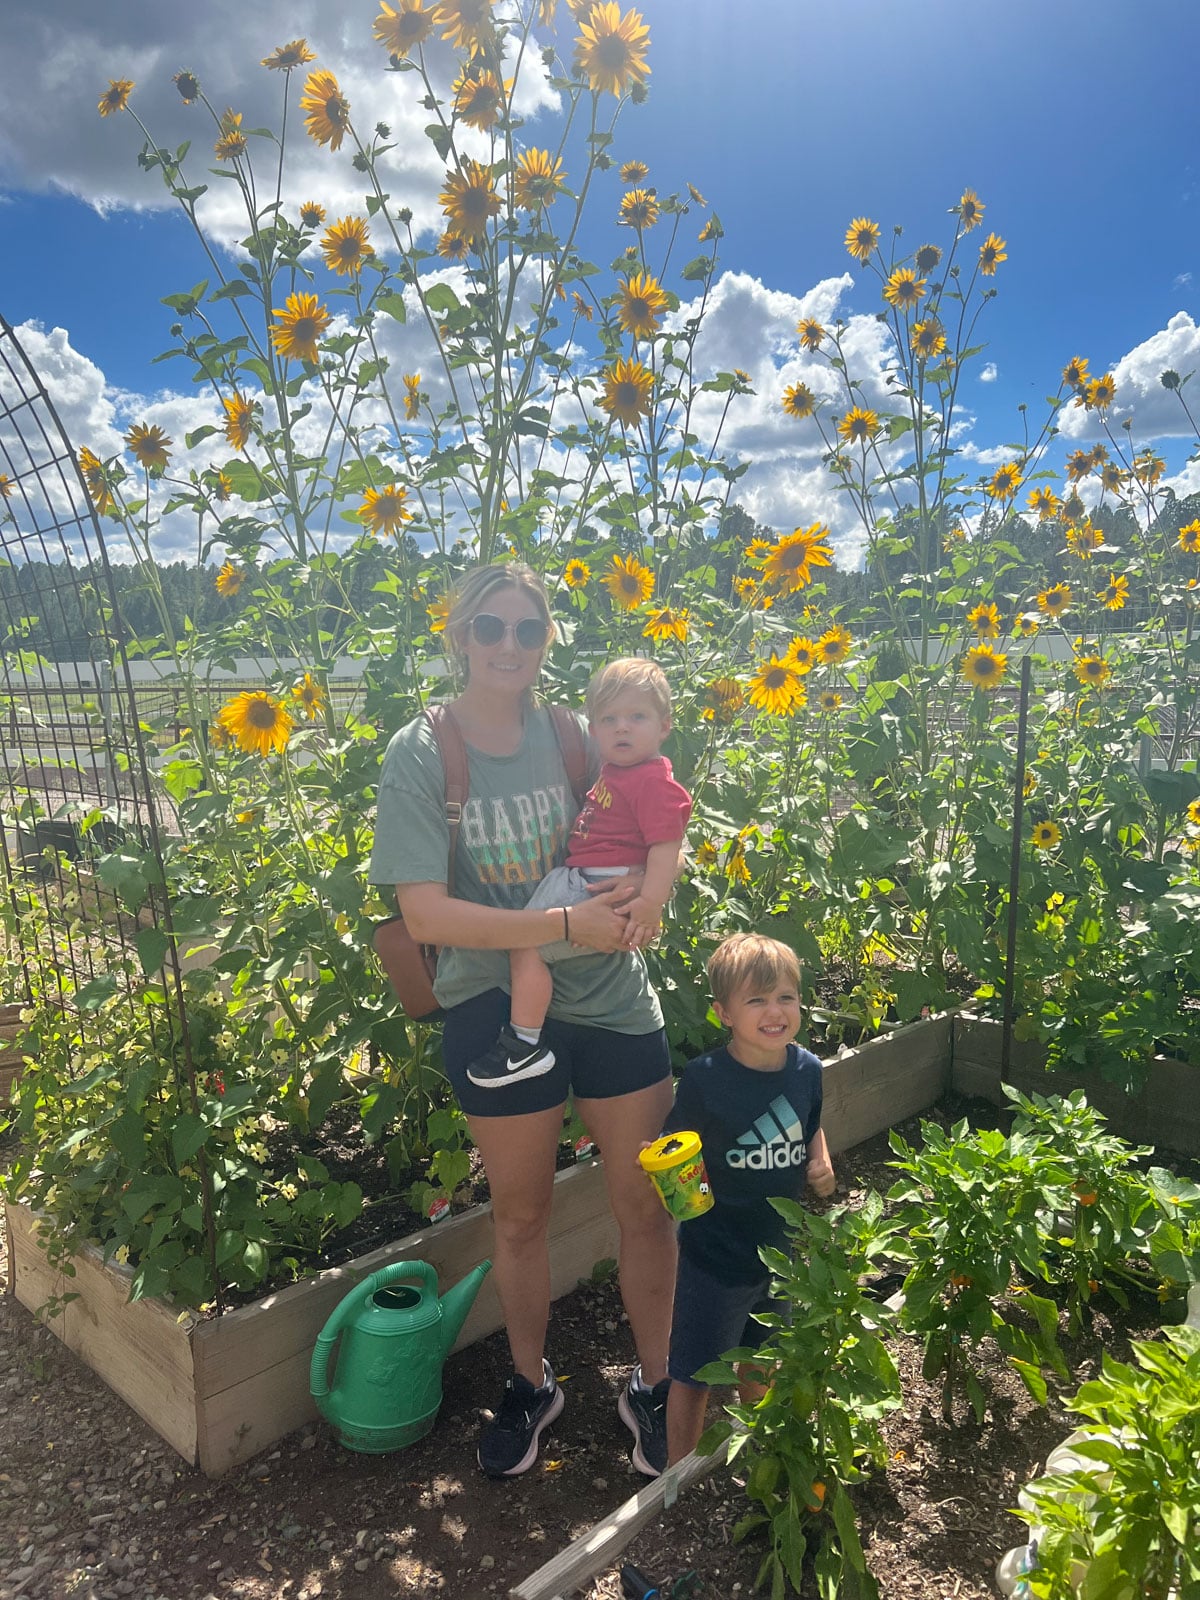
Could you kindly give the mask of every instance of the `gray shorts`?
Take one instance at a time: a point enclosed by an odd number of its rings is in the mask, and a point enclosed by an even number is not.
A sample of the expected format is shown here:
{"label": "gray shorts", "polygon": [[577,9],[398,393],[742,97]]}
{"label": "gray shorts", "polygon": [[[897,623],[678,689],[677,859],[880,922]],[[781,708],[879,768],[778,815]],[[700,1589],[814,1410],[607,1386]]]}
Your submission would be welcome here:
{"label": "gray shorts", "polygon": [[[581,868],[562,866],[553,869],[539,882],[525,909],[544,909],[575,906],[591,898],[588,885],[627,875],[631,869],[627,867]],[[548,966],[564,960],[595,953],[584,947],[577,947],[564,938],[538,947],[536,952]]]}

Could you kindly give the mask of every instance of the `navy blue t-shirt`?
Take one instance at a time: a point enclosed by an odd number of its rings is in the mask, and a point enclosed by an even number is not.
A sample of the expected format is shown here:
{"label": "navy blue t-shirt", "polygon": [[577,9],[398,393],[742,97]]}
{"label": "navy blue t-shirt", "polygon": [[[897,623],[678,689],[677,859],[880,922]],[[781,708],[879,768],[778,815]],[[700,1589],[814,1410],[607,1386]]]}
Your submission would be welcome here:
{"label": "navy blue t-shirt", "polygon": [[778,1071],[745,1068],[723,1047],[689,1062],[678,1083],[675,1103],[662,1131],[693,1130],[701,1137],[705,1166],[716,1204],[708,1212],[680,1224],[680,1252],[713,1277],[728,1284],[750,1284],[766,1278],[767,1271],[758,1255],[759,1246],[783,1246],[786,1223],[769,1203],[770,1196],[799,1200],[804,1189],[809,1145],[819,1129],[822,1106],[822,1065],[815,1055],[789,1044],[785,1066]]}

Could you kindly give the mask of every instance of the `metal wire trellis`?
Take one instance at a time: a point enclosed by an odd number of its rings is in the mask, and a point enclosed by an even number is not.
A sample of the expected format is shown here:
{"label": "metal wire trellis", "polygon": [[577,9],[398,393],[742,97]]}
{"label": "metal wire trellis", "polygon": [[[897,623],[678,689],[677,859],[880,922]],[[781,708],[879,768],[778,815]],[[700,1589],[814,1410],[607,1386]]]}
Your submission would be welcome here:
{"label": "metal wire trellis", "polygon": [[[162,847],[162,814],[123,638],[116,590],[104,536],[75,452],[49,395],[8,321],[0,317],[0,742],[0,919],[4,940],[4,1001],[55,1006],[81,1042],[110,1048],[124,1022],[147,1029],[155,1049],[180,1077],[180,1098],[196,1109],[197,1087]],[[200,1158],[209,1264],[216,1279],[211,1184]],[[58,647],[61,664],[28,646],[32,616]],[[161,964],[156,1002],[147,1004],[143,956],[150,949]],[[86,634],[88,668],[79,665],[81,631]],[[161,938],[140,938],[155,929]]]}

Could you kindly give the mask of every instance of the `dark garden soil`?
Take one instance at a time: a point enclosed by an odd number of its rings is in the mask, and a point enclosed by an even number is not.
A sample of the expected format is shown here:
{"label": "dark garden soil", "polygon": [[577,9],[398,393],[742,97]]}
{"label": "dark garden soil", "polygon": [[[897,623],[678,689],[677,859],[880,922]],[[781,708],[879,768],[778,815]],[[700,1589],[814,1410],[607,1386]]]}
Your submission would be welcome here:
{"label": "dark garden soil", "polygon": [[[309,1427],[220,1481],[211,1482],[181,1460],[9,1296],[0,1296],[0,1597],[4,1600],[204,1600],[333,1597],[362,1600],[417,1594],[479,1600],[500,1596],[644,1485],[629,1464],[616,1402],[633,1354],[616,1288],[588,1284],[554,1306],[549,1349],[568,1402],[534,1471],[499,1485],[481,1478],[473,1462],[479,1407],[497,1399],[508,1365],[502,1334],[460,1352],[446,1366],[444,1407],[434,1433],[402,1454],[370,1459],[341,1450],[323,1426]],[[1007,1513],[1020,1487],[1072,1425],[1060,1406],[1038,1409],[995,1351],[986,1354],[990,1401],[985,1425],[942,1423],[937,1393],[921,1378],[918,1349],[902,1340],[898,1352],[905,1406],[887,1422],[888,1466],[854,1495],[869,1563],[887,1600],[980,1600],[995,1593],[990,1580],[998,1555],[1023,1538],[1022,1526]],[[719,1468],[637,1539],[623,1557],[661,1581],[695,1569],[697,1600],[750,1595],[763,1546],[732,1546],[730,1531],[748,1507],[734,1476]],[[1124,1356],[1130,1336],[1147,1336],[1159,1323],[1161,1308],[1147,1295],[1124,1311],[1104,1300],[1089,1331],[1065,1345],[1076,1383],[1095,1373],[1103,1349]],[[890,1184],[887,1142],[880,1137],[838,1159],[843,1200]],[[581,1592],[591,1600],[616,1600],[621,1584],[615,1567]],[[948,1123],[968,1108],[945,1103],[937,1115]],[[994,1110],[975,1105],[980,1122],[996,1120]],[[916,1121],[901,1128],[911,1142]]]}

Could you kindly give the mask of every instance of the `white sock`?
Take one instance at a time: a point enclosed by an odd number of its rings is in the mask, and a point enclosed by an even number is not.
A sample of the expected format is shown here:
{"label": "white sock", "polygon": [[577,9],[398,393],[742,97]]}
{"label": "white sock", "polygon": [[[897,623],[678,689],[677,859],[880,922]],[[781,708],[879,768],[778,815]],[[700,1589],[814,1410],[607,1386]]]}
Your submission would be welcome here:
{"label": "white sock", "polygon": [[540,1035],[540,1030],[524,1028],[512,1023],[512,1031],[516,1037],[529,1044],[535,1044],[539,1041]]}

